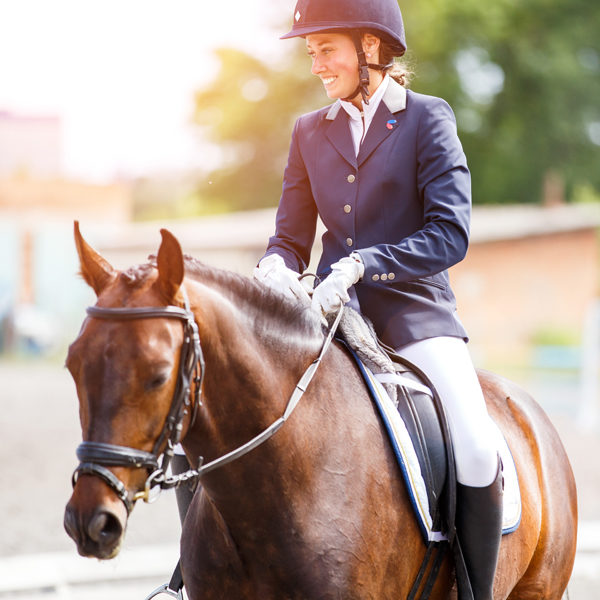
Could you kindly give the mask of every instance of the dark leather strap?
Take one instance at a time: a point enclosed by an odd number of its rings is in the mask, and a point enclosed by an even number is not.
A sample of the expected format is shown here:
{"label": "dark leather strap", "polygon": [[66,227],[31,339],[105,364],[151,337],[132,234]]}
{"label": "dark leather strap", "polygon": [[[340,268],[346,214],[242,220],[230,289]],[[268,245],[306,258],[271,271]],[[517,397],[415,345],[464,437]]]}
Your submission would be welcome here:
{"label": "dark leather strap", "polygon": [[181,569],[181,561],[179,560],[175,568],[171,578],[168,585],[169,589],[175,592],[179,592],[183,587],[184,584],[183,581]]}
{"label": "dark leather strap", "polygon": [[108,466],[122,466],[139,468],[144,467],[154,470],[158,468],[158,462],[157,458],[154,454],[134,448],[99,442],[84,441],[76,449],[77,458],[83,463],[97,463]]}
{"label": "dark leather strap", "polygon": [[431,563],[431,567],[419,596],[419,600],[426,600],[429,598],[441,567],[447,546],[447,542],[432,542],[428,544],[425,556],[422,562],[419,572],[407,597],[407,600],[416,600],[418,592],[421,587],[427,568]]}
{"label": "dark leather strap", "polygon": [[186,321],[190,319],[191,314],[183,308],[172,305],[161,307],[108,307],[90,306],[85,310],[90,317],[114,320],[125,320],[151,318],[174,318]]}
{"label": "dark leather strap", "polygon": [[129,514],[133,508],[133,503],[130,499],[125,485],[108,469],[100,465],[93,463],[80,463],[73,473],[72,480],[73,487],[75,485],[79,476],[83,474],[87,474],[97,476],[107,483],[107,484],[123,502]]}
{"label": "dark leather strap", "polygon": [[[80,464],[73,476],[73,484],[75,484],[78,472],[82,471],[82,464],[85,463],[87,473],[96,474],[104,479],[114,490],[125,503],[129,512],[134,504],[121,494],[122,481],[101,465],[145,468],[152,472],[146,483],[144,499],[146,499],[149,491],[149,484],[163,486],[167,470],[173,455],[174,446],[179,442],[185,415],[191,409],[190,426],[193,425],[201,400],[201,390],[205,367],[205,363],[200,342],[198,327],[190,307],[187,294],[182,286],[185,307],[174,306],[112,307],[91,306],[86,309],[87,314],[93,318],[122,321],[152,318],[172,318],[183,322],[184,335],[181,350],[178,377],[175,391],[164,426],[150,453],[139,449],[100,442],[85,441],[76,449]],[[163,459],[160,468],[158,462],[161,454]],[[92,469],[89,465],[98,465],[98,469]]]}

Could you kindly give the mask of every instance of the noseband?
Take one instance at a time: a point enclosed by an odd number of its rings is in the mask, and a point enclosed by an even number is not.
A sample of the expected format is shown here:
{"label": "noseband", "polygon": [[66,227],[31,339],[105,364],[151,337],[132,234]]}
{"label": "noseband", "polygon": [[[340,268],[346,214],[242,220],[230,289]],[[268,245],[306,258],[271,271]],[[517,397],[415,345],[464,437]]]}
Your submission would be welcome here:
{"label": "noseband", "polygon": [[[92,474],[104,480],[124,503],[129,514],[136,500],[140,499],[149,500],[150,491],[158,485],[159,489],[171,486],[165,485],[167,469],[173,455],[173,449],[180,439],[185,416],[191,411],[190,427],[194,421],[201,402],[201,390],[205,367],[198,329],[183,286],[184,308],[176,306],[156,307],[110,308],[94,306],[89,307],[85,310],[90,317],[111,320],[125,321],[152,318],[179,319],[183,324],[184,333],[180,356],[179,369],[176,386],[165,424],[151,452],[102,442],[85,441],[80,444],[76,451],[80,463],[73,473],[72,481],[74,486],[80,474]],[[149,474],[142,492],[138,492],[131,500],[125,485],[106,466],[116,466],[136,468],[146,468]],[[162,461],[159,466],[159,458],[162,453]]]}

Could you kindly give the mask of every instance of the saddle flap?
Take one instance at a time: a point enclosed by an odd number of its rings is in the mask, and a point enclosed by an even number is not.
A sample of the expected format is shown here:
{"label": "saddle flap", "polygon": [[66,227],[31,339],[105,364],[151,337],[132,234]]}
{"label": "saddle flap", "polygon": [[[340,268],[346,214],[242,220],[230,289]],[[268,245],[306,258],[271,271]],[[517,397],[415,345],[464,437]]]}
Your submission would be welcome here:
{"label": "saddle flap", "polygon": [[398,410],[406,426],[413,444],[425,483],[432,517],[435,521],[439,511],[438,505],[446,479],[447,472],[446,463],[446,449],[439,421],[431,395],[402,386],[398,391]]}

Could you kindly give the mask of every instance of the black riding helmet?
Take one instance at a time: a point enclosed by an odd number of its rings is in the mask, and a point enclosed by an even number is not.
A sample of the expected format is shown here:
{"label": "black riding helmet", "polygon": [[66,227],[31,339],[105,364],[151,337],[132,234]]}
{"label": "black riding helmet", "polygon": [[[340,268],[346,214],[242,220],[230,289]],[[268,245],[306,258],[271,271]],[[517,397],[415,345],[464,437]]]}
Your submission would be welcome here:
{"label": "black riding helmet", "polygon": [[367,100],[369,80],[368,68],[383,70],[391,65],[367,63],[363,49],[360,31],[369,31],[389,44],[396,56],[402,56],[406,50],[404,27],[400,9],[396,0],[298,0],[294,12],[294,19],[291,31],[281,37],[281,39],[300,37],[319,32],[349,32],[355,45],[358,58],[359,84],[353,95],[348,100],[355,96],[360,92],[364,103],[369,104]]}

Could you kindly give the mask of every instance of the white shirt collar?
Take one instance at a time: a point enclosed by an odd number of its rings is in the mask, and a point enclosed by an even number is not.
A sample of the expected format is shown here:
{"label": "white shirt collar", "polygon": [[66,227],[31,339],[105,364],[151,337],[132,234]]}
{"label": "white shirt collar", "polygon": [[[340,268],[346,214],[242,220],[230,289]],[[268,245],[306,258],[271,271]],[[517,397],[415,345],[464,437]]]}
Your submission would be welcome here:
{"label": "white shirt collar", "polygon": [[340,100],[341,105],[349,117],[349,126],[356,156],[358,156],[361,144],[365,137],[372,120],[387,88],[389,83],[389,75],[386,74],[383,80],[373,94],[369,99],[369,104],[363,104],[363,109],[362,113],[353,103],[344,100]]}
{"label": "white shirt collar", "polygon": [[[369,104],[365,105],[363,102],[363,112],[366,123],[371,121],[388,86],[389,80],[389,75],[386,74],[380,84],[371,97],[369,97]],[[352,120],[362,120],[361,112],[355,105],[348,101],[340,100],[342,106]]]}

